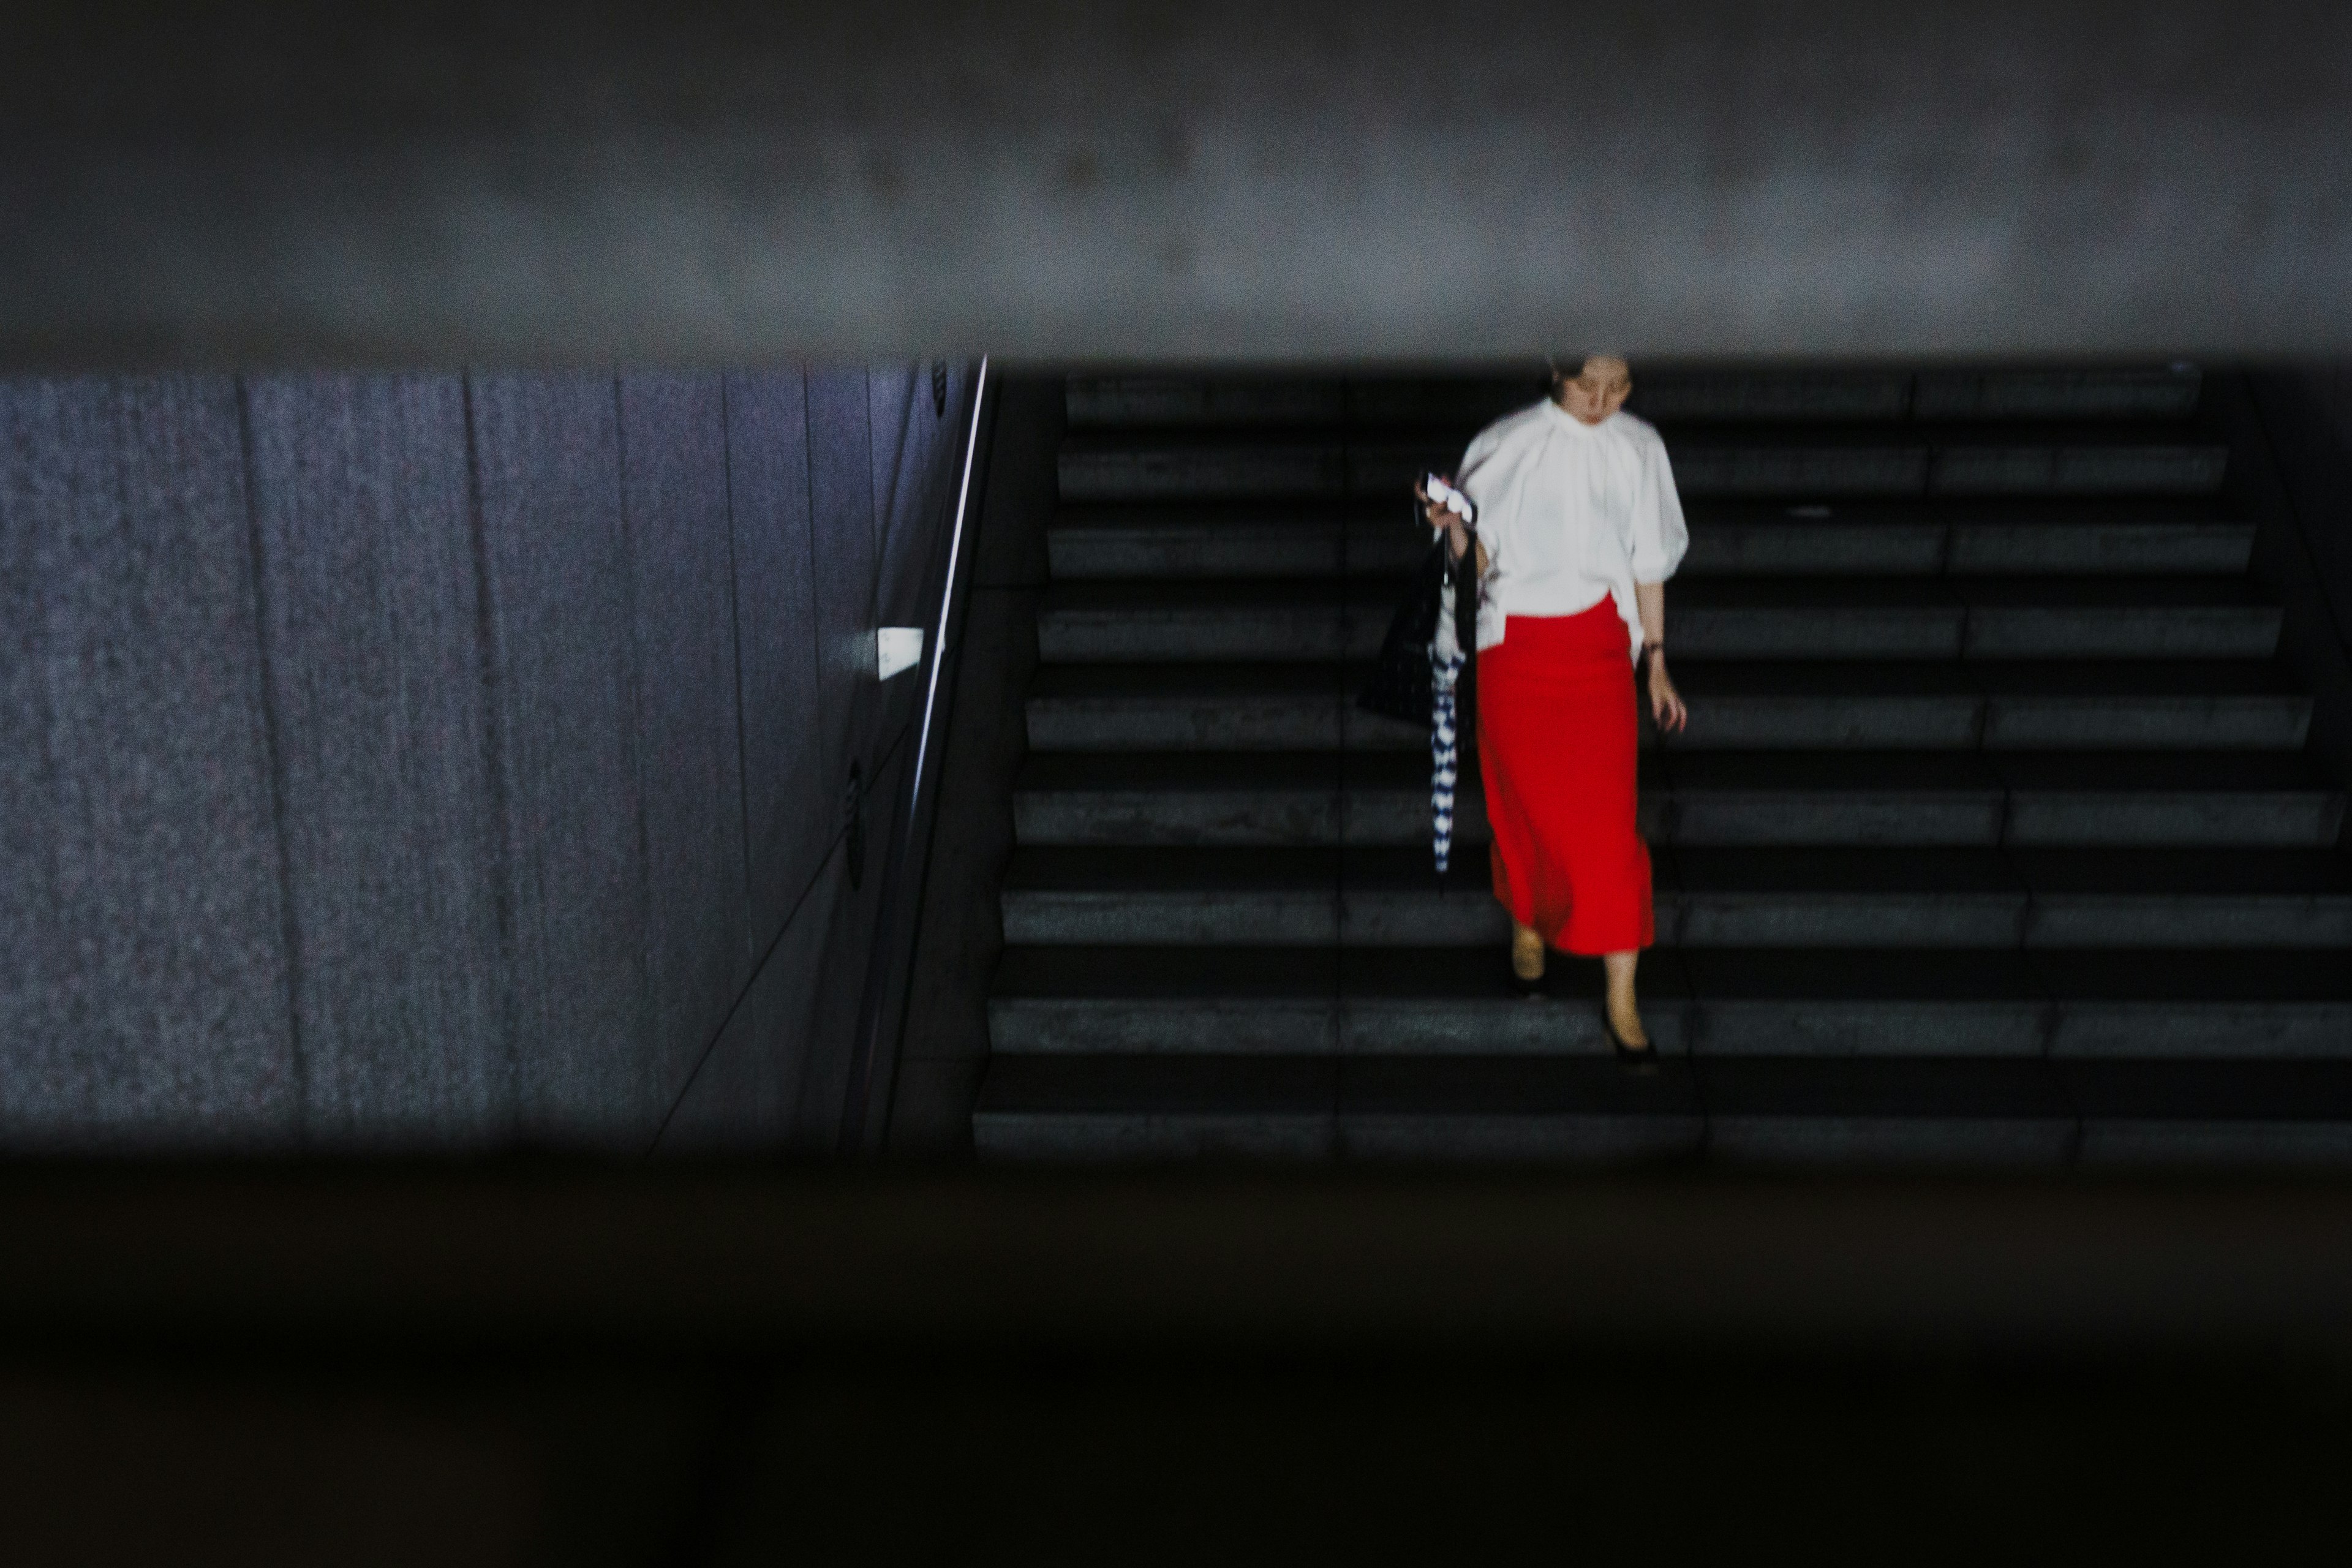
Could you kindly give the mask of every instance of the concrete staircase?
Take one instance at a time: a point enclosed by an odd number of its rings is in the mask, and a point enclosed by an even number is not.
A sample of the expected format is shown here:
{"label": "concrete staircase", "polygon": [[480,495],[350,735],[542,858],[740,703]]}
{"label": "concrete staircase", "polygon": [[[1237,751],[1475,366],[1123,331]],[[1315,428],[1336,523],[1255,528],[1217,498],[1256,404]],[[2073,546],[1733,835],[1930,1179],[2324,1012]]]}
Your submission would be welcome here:
{"label": "concrete staircase", "polygon": [[1656,865],[1659,943],[1641,967],[1645,1018],[1666,1059],[1648,1074],[1622,1070],[1600,1031],[1598,963],[1554,957],[1546,999],[1509,995],[1475,770],[1465,777],[1454,873],[1430,869],[1425,731],[1367,717],[1351,701],[1424,538],[1404,497],[1419,468],[1451,468],[1480,424],[1539,395],[1535,380],[1075,377],[1015,826],[976,1143],[983,1157],[1731,1158],[1996,1163],[2352,1156],[2352,870],[2342,846],[2345,792],[2306,752],[2313,702],[2278,661],[2282,614],[2247,577],[2253,527],[2220,499],[2231,456],[2202,417],[2197,371],[1642,373],[1633,405],[1665,432],[1691,522],[1692,548],[1668,595],[1670,647],[1693,717],[1685,735],[1643,738],[1642,816]]}

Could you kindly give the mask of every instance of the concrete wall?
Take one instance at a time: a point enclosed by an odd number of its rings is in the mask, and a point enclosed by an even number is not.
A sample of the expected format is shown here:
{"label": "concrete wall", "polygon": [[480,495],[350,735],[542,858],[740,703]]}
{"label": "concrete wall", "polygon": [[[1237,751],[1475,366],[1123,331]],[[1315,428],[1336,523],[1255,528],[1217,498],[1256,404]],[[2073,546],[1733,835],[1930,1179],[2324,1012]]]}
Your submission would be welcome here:
{"label": "concrete wall", "polygon": [[300,7],[252,0],[171,8],[89,0],[68,28],[38,5],[0,13],[0,363],[603,363],[613,358],[722,364],[953,348],[1041,357],[1487,357],[1603,342],[1643,355],[2116,355],[2352,352],[2351,9],[2317,0],[1979,0],[1964,6],[1841,0],[1486,0],[1463,6],[1409,0],[1006,0],[986,6],[921,0],[825,7],[754,3]]}
{"label": "concrete wall", "polygon": [[0,381],[0,1147],[162,1148],[835,1147],[884,880],[849,884],[845,803],[855,770],[877,866],[899,813],[923,675],[875,681],[871,628],[935,619],[973,375],[954,366],[942,413],[927,365],[734,375],[333,375]]}

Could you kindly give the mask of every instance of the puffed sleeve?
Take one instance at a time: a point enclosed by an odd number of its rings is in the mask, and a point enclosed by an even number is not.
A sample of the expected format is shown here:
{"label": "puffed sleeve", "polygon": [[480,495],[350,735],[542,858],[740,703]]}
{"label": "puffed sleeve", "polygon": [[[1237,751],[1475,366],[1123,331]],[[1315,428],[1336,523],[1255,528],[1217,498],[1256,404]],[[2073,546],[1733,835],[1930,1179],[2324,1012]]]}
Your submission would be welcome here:
{"label": "puffed sleeve", "polygon": [[1496,514],[1495,503],[1498,500],[1492,464],[1503,444],[1498,425],[1490,426],[1475,437],[1464,454],[1455,483],[1476,507],[1478,516],[1471,530],[1487,550],[1490,572],[1501,554],[1500,520]]}
{"label": "puffed sleeve", "polygon": [[1661,583],[1674,574],[1687,547],[1687,530],[1664,444],[1653,434],[1645,444],[1642,492],[1633,510],[1633,546],[1631,561],[1634,581],[1645,584]]}

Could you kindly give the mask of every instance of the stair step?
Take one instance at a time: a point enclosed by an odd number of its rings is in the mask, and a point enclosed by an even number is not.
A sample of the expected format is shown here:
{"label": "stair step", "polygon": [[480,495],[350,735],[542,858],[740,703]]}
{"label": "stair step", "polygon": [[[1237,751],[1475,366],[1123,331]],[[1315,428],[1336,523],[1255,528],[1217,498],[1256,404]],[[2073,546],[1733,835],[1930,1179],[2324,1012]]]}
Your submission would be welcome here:
{"label": "stair step", "polygon": [[[1779,497],[1813,501],[1923,496],[1973,497],[2209,496],[2220,491],[2226,470],[2226,447],[2183,437],[2178,430],[2081,430],[2059,426],[2029,439],[1979,426],[1827,429],[1774,436],[1729,426],[1680,426],[1663,429],[1678,491],[1686,500]],[[1409,438],[1351,442],[1345,450],[1346,484],[1363,498],[1402,493],[1424,469],[1453,470],[1466,444],[1460,431]]]}
{"label": "stair step", "polygon": [[[1684,659],[2269,658],[2276,649],[2282,613],[2238,580],[2199,577],[2017,579],[1866,578],[1699,579],[1679,585],[1670,601],[1669,633],[1674,652]],[[1230,580],[1057,583],[1047,591],[1037,627],[1041,658],[1050,662],[1362,659],[1376,654],[1403,591],[1403,583]]]}
{"label": "stair step", "polygon": [[[1675,671],[1692,714],[1684,731],[1643,739],[1673,750],[1933,749],[2300,750],[2307,738],[2312,700],[2284,689],[2274,668],[2251,662],[2111,664],[1742,664],[1681,659]],[[1036,751],[1216,750],[1427,752],[1427,728],[1369,713],[1354,704],[1369,671],[1360,665],[1045,665],[1034,679],[1026,707],[1028,742]]]}
{"label": "stair step", "polygon": [[[2318,780],[2304,757],[2266,753],[1679,752],[1668,759],[1645,752],[1638,819],[1652,843],[1683,845],[2331,847],[2342,826],[2344,794]],[[1034,753],[1024,766],[1014,797],[1016,836],[1023,845],[1424,846],[1430,837],[1426,763],[1407,753],[1357,755],[1343,783],[1331,756],[1307,753]],[[1466,767],[1456,805],[1455,845],[1467,851],[1486,843],[1483,788]]]}
{"label": "stair step", "polygon": [[1916,418],[1933,420],[1980,420],[1985,419],[2075,420],[2091,418],[2185,419],[2196,412],[2201,391],[2201,374],[2190,365],[2165,367],[1921,372],[1916,378],[1911,410]]}
{"label": "stair step", "polygon": [[[2081,575],[2231,574],[2243,573],[2251,559],[2252,525],[2208,516],[2210,503],[2066,503],[2031,516],[1948,515],[1948,503],[1912,502],[1827,506],[1693,503],[1688,515],[1691,542],[1677,578],[1736,575],[1899,575],[2068,574]],[[1404,505],[1311,500],[1284,504],[1139,503],[1066,508],[1047,534],[1052,574],[1060,581],[1099,579],[1396,575],[1409,571],[1427,551],[1428,538]]]}
{"label": "stair step", "polygon": [[2074,1061],[2058,1068],[2081,1119],[2080,1163],[2101,1166],[2302,1166],[2352,1163],[2352,1065],[2338,1061],[2189,1062],[2186,1061]]}
{"label": "stair step", "polygon": [[1163,500],[1184,499],[1342,499],[1349,491],[1349,466],[1344,447],[1334,443],[1307,441],[1247,441],[1163,438],[1146,442],[1066,442],[1058,457],[1059,493],[1064,501]]}
{"label": "stair step", "polygon": [[1706,1110],[1708,1155],[1732,1162],[1804,1165],[1860,1163],[1980,1167],[2059,1165],[2074,1157],[2078,1123],[2061,1080],[2048,1064],[2032,1060],[1882,1060],[1856,1059],[1715,1059],[1695,1065],[1698,1091]]}
{"label": "stair step", "polygon": [[[2037,950],[1871,946],[1768,948],[1653,948],[1641,963],[1643,1022],[1665,1057],[1800,1058],[2352,1059],[2352,988],[2342,950]],[[1008,946],[991,1005],[991,1036],[998,1054],[1185,1054],[1309,1056],[1609,1056],[1599,1002],[1604,984],[1598,961],[1553,954],[1539,998],[1514,994],[1500,941],[1482,947]]]}
{"label": "stair step", "polygon": [[2008,815],[2003,838],[2011,846],[2331,847],[2340,834],[2345,805],[2344,792],[2327,785],[2302,754],[2253,752],[2193,752],[2126,753],[2010,752],[1986,754],[2008,787]]}
{"label": "stair step", "polygon": [[1155,1056],[1081,1056],[1031,1058],[999,1053],[989,1065],[972,1121],[977,1152],[983,1158],[1029,1160],[1320,1160],[1337,1153],[1337,1066],[1328,1059],[1261,1057]]}
{"label": "stair step", "polygon": [[1347,387],[1343,378],[1249,374],[1206,377],[1145,374],[1073,375],[1066,383],[1066,416],[1071,428],[1199,426],[1246,427],[1337,425],[1347,416]]}
{"label": "stair step", "polygon": [[[1655,852],[1655,922],[1662,947],[1738,947],[2352,950],[2352,878],[2340,853],[2252,850],[1725,849],[1682,847]],[[1016,852],[1003,893],[1004,940],[1017,945],[1220,945],[1499,948],[1509,922],[1489,890],[1485,856],[1467,854],[1441,879],[1424,850],[1029,849]]]}
{"label": "stair step", "polygon": [[2352,863],[2341,850],[2210,848],[2165,849],[2134,848],[2014,848],[2006,858],[2032,893],[2027,938],[2030,946],[2056,948],[2352,948]]}
{"label": "stair step", "polygon": [[2042,951],[2034,954],[2034,966],[2062,1004],[2051,1050],[2054,1056],[2116,1058],[2352,1058],[2352,953],[2341,948],[2319,951],[2128,951],[2103,948],[2085,951]]}
{"label": "stair step", "polygon": [[[2227,447],[2192,440],[2102,432],[2084,438],[2007,439],[1917,429],[1899,438],[1833,430],[1779,440],[1700,426],[1665,431],[1678,492],[1686,499],[1729,497],[1848,498],[1923,496],[2198,496],[2218,492],[2226,469]],[[1457,432],[1408,439],[1358,442],[1296,437],[1248,439],[1215,435],[1073,437],[1059,455],[1060,495],[1065,501],[1402,498],[1423,471],[1454,469],[1465,448]]]}
{"label": "stair step", "polygon": [[1608,1163],[1696,1157],[1704,1146],[1705,1119],[1689,1067],[1669,1059],[1644,1074],[1630,1074],[1607,1058],[1373,1058],[1341,1061],[1338,1066],[1335,1113],[1339,1153],[1349,1158],[1393,1162]]}
{"label": "stair step", "polygon": [[[2000,420],[2180,419],[2195,414],[2201,387],[2200,374],[2191,367],[1952,371],[1767,369],[1722,371],[1644,366],[1638,370],[1631,407],[1652,421],[1862,422]],[[1533,366],[1524,373],[1474,376],[1357,379],[1272,374],[1202,376],[1122,374],[1071,376],[1066,396],[1066,416],[1074,428],[1312,426],[1341,423],[1400,426],[1481,425],[1544,396],[1547,376]]]}

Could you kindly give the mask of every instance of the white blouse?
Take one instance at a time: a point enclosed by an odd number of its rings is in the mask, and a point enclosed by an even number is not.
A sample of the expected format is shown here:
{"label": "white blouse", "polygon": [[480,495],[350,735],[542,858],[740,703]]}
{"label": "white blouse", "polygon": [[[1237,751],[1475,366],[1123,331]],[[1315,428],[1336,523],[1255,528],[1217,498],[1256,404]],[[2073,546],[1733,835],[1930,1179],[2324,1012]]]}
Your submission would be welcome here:
{"label": "white blouse", "polygon": [[[1508,616],[1555,616],[1577,614],[1612,596],[1630,633],[1630,651],[1637,653],[1643,639],[1633,585],[1664,581],[1674,574],[1687,547],[1687,531],[1664,445],[1652,425],[1622,411],[1589,426],[1548,399],[1494,423],[1474,439],[1463,458],[1458,485],[1477,506],[1476,533],[1490,557],[1476,629],[1480,650],[1501,644]],[[1451,615],[1444,616],[1442,640],[1451,641]]]}

